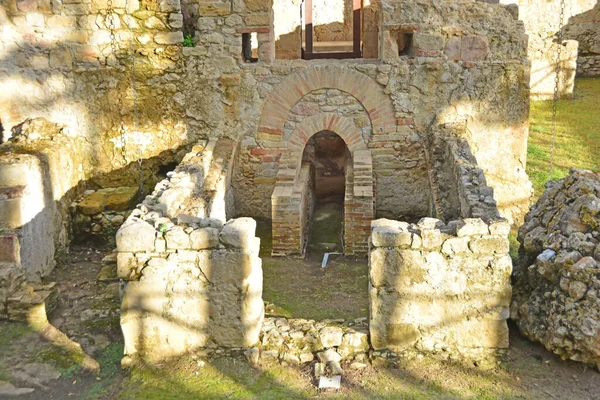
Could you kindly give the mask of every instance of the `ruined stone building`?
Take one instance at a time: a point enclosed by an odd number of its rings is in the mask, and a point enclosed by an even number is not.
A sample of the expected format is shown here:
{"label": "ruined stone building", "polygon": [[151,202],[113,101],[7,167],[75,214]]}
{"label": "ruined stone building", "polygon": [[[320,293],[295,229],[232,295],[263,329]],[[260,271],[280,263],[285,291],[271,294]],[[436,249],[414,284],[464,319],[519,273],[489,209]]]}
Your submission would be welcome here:
{"label": "ruined stone building", "polygon": [[[471,0],[448,1],[412,0],[198,0],[182,3],[178,0],[3,0],[0,15],[0,118],[3,143],[0,147],[0,317],[12,318],[22,287],[47,275],[72,238],[73,226],[80,222],[99,227],[107,212],[117,236],[119,277],[129,282],[125,291],[122,320],[128,356],[134,357],[152,345],[158,358],[205,346],[248,347],[256,343],[262,320],[262,276],[252,218],[271,220],[274,256],[303,255],[316,193],[335,193],[342,200],[344,248],[346,255],[371,256],[371,345],[377,348],[432,350],[437,342],[464,352],[506,347],[511,264],[506,243],[510,223],[519,223],[529,206],[531,186],[525,173],[530,80],[526,30],[511,6]],[[73,210],[68,207],[87,190],[96,189],[93,200]],[[132,193],[139,182],[138,161],[147,198],[135,199]],[[113,214],[141,201],[122,226],[123,216]],[[157,174],[173,170],[160,182]]]}

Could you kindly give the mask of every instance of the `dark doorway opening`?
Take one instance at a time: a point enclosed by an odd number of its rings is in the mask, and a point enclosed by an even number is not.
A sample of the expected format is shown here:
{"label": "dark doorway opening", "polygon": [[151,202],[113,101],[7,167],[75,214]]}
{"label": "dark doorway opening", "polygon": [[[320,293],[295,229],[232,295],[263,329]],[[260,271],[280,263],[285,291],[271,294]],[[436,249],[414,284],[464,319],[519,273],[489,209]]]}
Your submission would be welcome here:
{"label": "dark doorway opening", "polygon": [[303,163],[310,162],[313,166],[314,175],[313,179],[314,207],[310,221],[308,244],[308,257],[322,258],[325,252],[343,252],[343,223],[347,165],[351,157],[350,153],[343,139],[334,132],[323,131],[314,135],[307,143],[303,155]]}

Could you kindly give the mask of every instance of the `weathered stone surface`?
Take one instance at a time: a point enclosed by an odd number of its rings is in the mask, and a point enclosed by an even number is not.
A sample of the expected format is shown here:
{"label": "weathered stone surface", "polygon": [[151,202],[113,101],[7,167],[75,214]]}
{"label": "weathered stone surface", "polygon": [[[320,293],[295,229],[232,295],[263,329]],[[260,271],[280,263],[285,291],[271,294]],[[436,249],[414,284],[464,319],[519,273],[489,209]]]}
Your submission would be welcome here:
{"label": "weathered stone surface", "polygon": [[597,228],[600,224],[600,174],[587,171],[572,170],[568,176],[560,181],[546,185],[547,189],[526,217],[526,222],[518,232],[523,256],[513,274],[515,283],[513,301],[511,308],[512,318],[516,320],[522,333],[530,339],[541,342],[546,348],[563,357],[593,365],[600,366],[600,350],[594,342],[600,338],[600,318],[597,294],[600,290],[600,282],[597,278],[599,265],[594,256],[600,238]]}
{"label": "weathered stone surface", "polygon": [[195,230],[190,233],[191,248],[197,250],[206,249],[216,247],[219,243],[219,231],[214,228],[203,228]]}
{"label": "weathered stone surface", "polygon": [[83,199],[78,205],[79,208],[83,214],[90,215],[98,214],[104,210],[106,202],[106,198],[102,193],[98,192],[94,192],[88,196]]}
{"label": "weathered stone surface", "polygon": [[325,327],[319,331],[319,337],[323,346],[327,348],[328,347],[333,347],[342,345],[343,332],[342,328],[338,327]]}
{"label": "weathered stone surface", "polygon": [[256,221],[251,218],[239,218],[227,222],[221,231],[219,237],[220,241],[227,246],[238,248],[246,249],[252,246],[254,239],[254,235],[256,228]]}
{"label": "weathered stone surface", "polygon": [[156,232],[153,226],[146,222],[135,218],[132,218],[125,223],[118,231],[116,237],[116,242],[119,252],[153,252],[155,247],[154,244]]}

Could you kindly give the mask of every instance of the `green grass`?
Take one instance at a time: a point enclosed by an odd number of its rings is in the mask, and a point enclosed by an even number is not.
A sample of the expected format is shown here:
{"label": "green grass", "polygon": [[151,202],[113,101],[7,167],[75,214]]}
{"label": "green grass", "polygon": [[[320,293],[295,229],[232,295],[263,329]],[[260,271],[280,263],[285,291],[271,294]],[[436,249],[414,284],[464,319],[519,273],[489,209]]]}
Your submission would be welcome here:
{"label": "green grass", "polygon": [[[542,195],[546,183],[550,178],[557,179],[564,178],[572,167],[600,171],[600,79],[588,78],[577,79],[574,98],[559,101],[557,119],[554,154],[552,157],[552,101],[535,101],[531,103],[530,130],[528,149],[527,172],[533,184],[536,198]],[[550,177],[550,162],[553,157],[554,163],[554,172]]]}

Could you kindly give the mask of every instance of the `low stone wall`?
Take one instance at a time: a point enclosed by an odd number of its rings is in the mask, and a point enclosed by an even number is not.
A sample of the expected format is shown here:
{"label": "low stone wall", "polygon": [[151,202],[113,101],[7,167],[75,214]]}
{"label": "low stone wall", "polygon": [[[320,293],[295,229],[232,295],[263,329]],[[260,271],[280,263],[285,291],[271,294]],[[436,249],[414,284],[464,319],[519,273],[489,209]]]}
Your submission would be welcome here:
{"label": "low stone wall", "polygon": [[515,268],[514,279],[515,294],[511,308],[511,315],[524,335],[533,340],[541,342],[547,349],[556,353],[562,358],[582,362],[600,368],[600,182],[600,174],[587,171],[572,170],[569,176],[558,182],[549,183],[545,192],[527,216],[525,224],[520,228],[518,238],[521,244],[519,265]]}
{"label": "low stone wall", "polygon": [[158,362],[206,347],[245,348],[257,343],[264,313],[262,297],[262,274],[261,261],[258,256],[260,240],[254,236],[256,225],[254,220],[247,218],[231,220],[221,227],[219,220],[206,220],[202,223],[180,226],[166,222],[156,222],[154,226],[136,217],[131,217],[117,235],[119,278],[128,281],[123,295],[121,325],[125,340],[125,363],[134,362],[141,359],[151,363]]}
{"label": "low stone wall", "polygon": [[578,58],[577,65],[577,76],[582,77],[596,77],[600,76],[600,54],[584,55],[580,54]]}
{"label": "low stone wall", "polygon": [[389,350],[401,354],[416,352],[442,355],[451,359],[470,359],[481,360],[493,355],[500,349],[508,348],[508,330],[506,321],[508,317],[511,294],[510,276],[512,269],[508,238],[510,226],[505,220],[485,222],[478,218],[453,221],[447,224],[435,219],[426,218],[415,224],[382,219],[372,222],[369,282],[371,303],[370,310],[370,325],[371,343],[375,350]]}
{"label": "low stone wall", "polygon": [[252,361],[262,360],[266,362],[279,361],[294,365],[309,363],[316,359],[323,364],[337,363],[354,360],[360,362],[367,360],[370,350],[368,335],[368,328],[366,319],[358,319],[354,321],[319,321],[301,319],[265,318],[261,331],[259,346],[248,350],[247,354]]}
{"label": "low stone wall", "polygon": [[256,222],[246,217],[225,222],[229,202],[228,185],[236,145],[231,141],[226,139],[197,145],[174,171],[168,174],[169,178],[159,183],[153,192],[134,210],[116,234],[118,278],[127,281],[122,304],[121,324],[125,340],[125,364],[136,362],[140,359],[153,363],[207,347],[240,348],[250,347],[257,342],[264,313],[262,298],[262,274],[261,261],[258,256],[260,241],[255,235]]}

